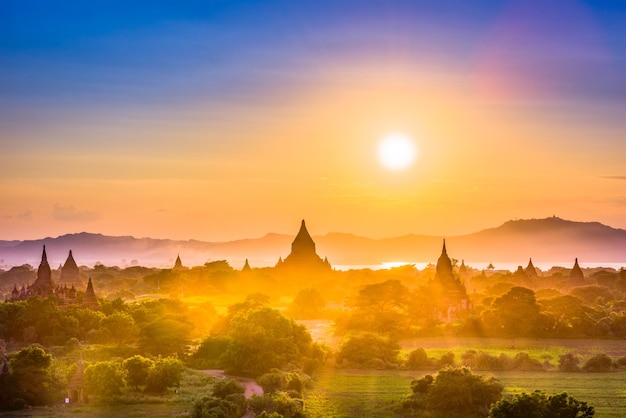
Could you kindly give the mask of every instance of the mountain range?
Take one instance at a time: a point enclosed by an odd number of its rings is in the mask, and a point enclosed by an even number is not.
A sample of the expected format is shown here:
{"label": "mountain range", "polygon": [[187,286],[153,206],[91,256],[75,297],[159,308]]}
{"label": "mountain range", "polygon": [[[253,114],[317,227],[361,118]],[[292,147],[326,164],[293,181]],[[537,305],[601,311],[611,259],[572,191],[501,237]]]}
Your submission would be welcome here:
{"label": "mountain range", "polygon": [[[195,240],[177,240],[110,236],[85,232],[25,241],[0,241],[0,267],[5,268],[28,263],[37,267],[41,258],[42,245],[46,245],[48,259],[52,267],[63,264],[71,248],[77,264],[90,266],[98,263],[123,267],[133,265],[172,267],[178,254],[186,266],[201,265],[209,261],[226,260],[235,268],[240,268],[247,258],[252,267],[274,266],[280,257],[284,258],[289,254],[294,235],[268,233],[264,237],[223,242],[207,242]],[[585,264],[626,264],[626,230],[618,229],[596,222],[578,222],[552,217],[543,219],[511,220],[497,227],[465,235],[445,237],[448,254],[453,258],[465,260],[467,264],[488,262],[526,265],[531,257],[536,265],[560,263],[570,266],[576,257]],[[397,261],[421,263],[435,263],[441,252],[443,237],[411,234],[391,238],[375,239],[344,233],[330,233],[313,237],[319,256],[328,258],[334,266],[364,266]]]}

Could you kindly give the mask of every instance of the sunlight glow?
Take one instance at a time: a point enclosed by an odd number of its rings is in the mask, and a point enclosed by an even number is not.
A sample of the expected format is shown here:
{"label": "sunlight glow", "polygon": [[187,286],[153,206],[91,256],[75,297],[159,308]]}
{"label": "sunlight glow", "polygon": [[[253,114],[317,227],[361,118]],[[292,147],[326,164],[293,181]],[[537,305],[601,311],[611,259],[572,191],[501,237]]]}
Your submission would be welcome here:
{"label": "sunlight glow", "polygon": [[416,156],[417,152],[415,144],[408,136],[401,134],[392,134],[382,139],[378,147],[378,157],[381,163],[387,168],[393,170],[402,170],[410,166]]}

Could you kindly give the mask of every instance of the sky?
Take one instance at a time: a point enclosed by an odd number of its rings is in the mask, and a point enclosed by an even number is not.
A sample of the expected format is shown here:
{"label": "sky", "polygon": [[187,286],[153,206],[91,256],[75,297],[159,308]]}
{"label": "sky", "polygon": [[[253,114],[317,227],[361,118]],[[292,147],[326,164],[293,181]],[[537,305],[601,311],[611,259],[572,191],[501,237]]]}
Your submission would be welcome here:
{"label": "sky", "polygon": [[[577,221],[597,221],[626,230],[626,3],[622,1],[537,0],[347,1],[62,1],[0,0],[0,240],[34,239],[83,231],[142,237],[222,241],[261,236],[269,232],[295,234],[303,217],[313,235],[339,231],[379,238],[411,233],[448,236],[470,233],[511,220],[556,216]],[[394,133],[413,140],[417,155],[410,166],[400,171],[385,167],[376,155],[380,141]]]}

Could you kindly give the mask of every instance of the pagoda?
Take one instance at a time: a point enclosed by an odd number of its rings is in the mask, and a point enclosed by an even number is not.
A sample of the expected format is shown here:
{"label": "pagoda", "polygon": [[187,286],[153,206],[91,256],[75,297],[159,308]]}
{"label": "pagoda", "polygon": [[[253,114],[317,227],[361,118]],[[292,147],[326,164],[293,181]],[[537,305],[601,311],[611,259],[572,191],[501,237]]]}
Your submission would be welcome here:
{"label": "pagoda", "polygon": [[79,269],[73,257],[72,251],[70,248],[68,257],[65,263],[61,269],[61,273],[59,281],[61,283],[68,283],[75,284],[79,283]]}
{"label": "pagoda", "polygon": [[100,309],[99,303],[94,291],[91,277],[89,277],[87,288],[83,297],[82,302],[82,307],[98,310]]}
{"label": "pagoda", "polygon": [[46,250],[44,244],[43,249],[42,257],[37,273],[37,279],[29,289],[33,295],[42,297],[46,297],[50,296],[54,293],[55,287],[53,282],[51,278],[51,270],[47,258]]}
{"label": "pagoda", "polygon": [[578,259],[576,257],[575,263],[569,275],[568,285],[573,287],[574,286],[581,286],[586,284],[583,271],[581,269],[578,263]]}
{"label": "pagoda", "polygon": [[316,246],[306,227],[305,220],[302,220],[300,229],[291,245],[291,253],[285,258],[283,262],[279,264],[281,268],[285,268],[298,269],[303,268],[326,269],[332,269],[327,259],[322,259],[316,252]]}

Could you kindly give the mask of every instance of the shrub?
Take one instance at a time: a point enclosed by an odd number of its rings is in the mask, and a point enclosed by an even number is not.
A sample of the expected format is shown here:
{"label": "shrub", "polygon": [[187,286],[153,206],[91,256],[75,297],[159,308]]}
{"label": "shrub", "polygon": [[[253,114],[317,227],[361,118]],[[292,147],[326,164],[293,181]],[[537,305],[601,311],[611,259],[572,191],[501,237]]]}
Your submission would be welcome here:
{"label": "shrub", "polygon": [[253,395],[249,401],[250,408],[257,416],[263,413],[269,414],[276,413],[285,418],[289,418],[302,417],[303,409],[303,401],[300,399],[295,399],[291,397],[285,392],[280,391],[272,394],[261,396]]}
{"label": "shrub", "polygon": [[445,354],[437,361],[437,364],[440,369],[441,368],[454,366],[454,358],[455,356],[453,352],[449,352]]}
{"label": "shrub", "polygon": [[613,366],[613,362],[611,358],[603,353],[595,355],[587,360],[583,366],[583,371],[588,372],[608,372],[612,370]]}
{"label": "shrub", "polygon": [[579,357],[572,353],[567,353],[560,356],[559,359],[559,364],[558,369],[562,372],[579,372],[581,369],[579,365],[580,361]]}
{"label": "shrub", "polygon": [[337,357],[337,363],[352,367],[389,368],[395,366],[397,362],[397,357],[399,350],[399,346],[396,341],[388,337],[373,333],[364,333],[353,336],[344,343]]}
{"label": "shrub", "polygon": [[85,391],[102,399],[110,398],[120,394],[125,386],[125,373],[120,364],[114,361],[106,361],[104,362],[98,362],[87,367],[84,372],[84,377]]}
{"label": "shrub", "polygon": [[417,348],[409,353],[406,365],[408,369],[414,370],[423,369],[432,369],[433,365],[432,361],[428,357],[426,351],[422,348]]}
{"label": "shrub", "polygon": [[137,389],[140,386],[145,386],[149,376],[155,366],[155,362],[152,360],[139,355],[136,355],[123,361],[122,366],[126,373],[126,381],[128,385]]}
{"label": "shrub", "polygon": [[587,406],[586,402],[580,402],[564,393],[548,396],[544,393],[536,390],[533,394],[517,394],[510,398],[504,399],[494,404],[489,412],[489,418],[531,418],[554,417],[591,418],[594,414],[594,407]]}
{"label": "shrub", "polygon": [[412,395],[406,396],[402,403],[403,413],[407,412],[413,415],[423,415],[449,418],[454,417],[473,418],[484,417],[489,410],[490,406],[501,398],[503,387],[496,379],[474,374],[466,367],[460,368],[447,368],[440,371],[434,379],[430,374],[421,379],[411,382]]}
{"label": "shrub", "polygon": [[154,366],[150,371],[147,381],[147,390],[154,392],[164,392],[169,387],[175,387],[180,385],[180,381],[184,366],[180,360],[172,357],[166,357],[168,358],[159,359],[155,362]]}
{"label": "shrub", "polygon": [[545,368],[539,360],[533,359],[526,353],[521,352],[517,354],[513,360],[513,365],[512,369],[522,371],[545,371]]}

